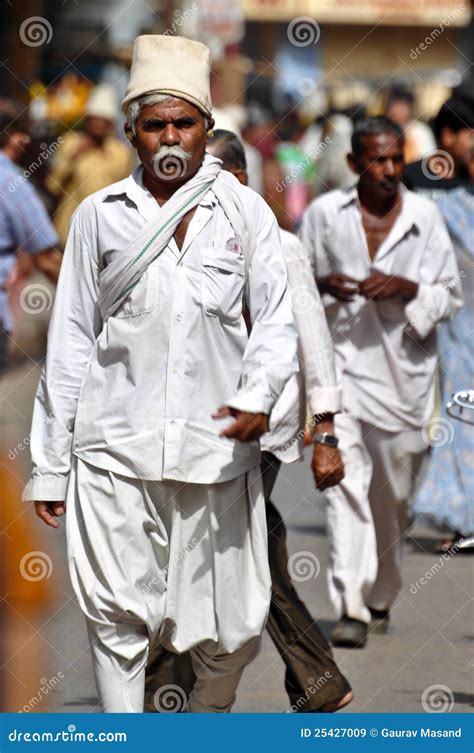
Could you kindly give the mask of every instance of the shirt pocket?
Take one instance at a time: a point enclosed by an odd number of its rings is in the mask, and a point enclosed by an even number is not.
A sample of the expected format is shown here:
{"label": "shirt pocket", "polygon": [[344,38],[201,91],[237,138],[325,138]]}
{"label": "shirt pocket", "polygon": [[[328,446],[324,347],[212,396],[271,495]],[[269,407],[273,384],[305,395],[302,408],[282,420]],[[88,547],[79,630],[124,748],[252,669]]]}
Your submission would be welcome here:
{"label": "shirt pocket", "polygon": [[214,316],[230,321],[236,321],[242,314],[242,302],[245,279],[245,261],[243,255],[235,254],[225,248],[214,248],[202,256],[202,269],[201,292],[202,302],[207,315]]}
{"label": "shirt pocket", "polygon": [[115,314],[116,318],[126,318],[138,316],[150,312],[160,305],[159,274],[160,270],[153,262],[147,269]]}

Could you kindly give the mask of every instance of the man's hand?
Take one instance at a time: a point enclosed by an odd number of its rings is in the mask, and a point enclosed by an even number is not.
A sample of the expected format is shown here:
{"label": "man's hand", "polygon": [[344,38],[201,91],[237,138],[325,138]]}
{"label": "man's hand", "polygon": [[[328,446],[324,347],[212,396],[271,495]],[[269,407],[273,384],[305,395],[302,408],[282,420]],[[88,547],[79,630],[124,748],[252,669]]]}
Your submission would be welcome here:
{"label": "man's hand", "polygon": [[335,273],[324,277],[316,278],[316,282],[321,293],[328,293],[339,301],[348,302],[354,300],[354,296],[359,292],[359,281],[351,277],[341,273]]}
{"label": "man's hand", "polygon": [[320,444],[315,444],[313,450],[312,465],[312,469],[317,489],[321,491],[339,484],[344,479],[344,468],[341,456],[338,448]]}
{"label": "man's hand", "polygon": [[[321,491],[336,485],[341,482],[344,477],[344,468],[341,456],[338,448],[320,444],[314,444],[312,462],[312,469],[317,489]],[[320,433],[327,433],[331,435],[335,435],[334,418],[333,414],[329,414],[319,417],[315,424],[315,432]]]}
{"label": "man's hand", "polygon": [[65,503],[64,501],[46,501],[48,502],[40,501],[35,501],[35,508],[37,516],[41,518],[45,524],[57,529],[59,525],[55,518],[65,514],[66,510]]}
{"label": "man's hand", "polygon": [[418,289],[418,284],[402,277],[387,275],[379,271],[375,270],[367,278],[360,283],[359,290],[360,294],[369,300],[381,301],[395,297],[399,297],[406,302],[409,301],[416,296]]}
{"label": "man's hand", "polygon": [[212,415],[212,418],[217,419],[228,416],[232,416],[236,418],[235,422],[220,434],[220,436],[238,440],[243,442],[247,442],[258,439],[269,430],[268,415],[261,413],[255,414],[253,413],[243,412],[227,406],[221,406],[216,413]]}

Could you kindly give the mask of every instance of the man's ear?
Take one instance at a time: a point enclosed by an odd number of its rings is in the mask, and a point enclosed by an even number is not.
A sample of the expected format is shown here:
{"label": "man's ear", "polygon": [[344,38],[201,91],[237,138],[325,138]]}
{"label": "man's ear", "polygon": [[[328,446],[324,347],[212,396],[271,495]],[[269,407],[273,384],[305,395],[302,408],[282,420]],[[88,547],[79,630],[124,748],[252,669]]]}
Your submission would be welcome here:
{"label": "man's ear", "polygon": [[130,142],[133,147],[135,148],[135,138],[131,129],[128,123],[127,122],[124,126],[124,131],[127,138]]}
{"label": "man's ear", "polygon": [[349,166],[354,173],[358,175],[360,174],[360,170],[358,168],[357,161],[354,154],[352,152],[347,154],[347,161]]}
{"label": "man's ear", "polygon": [[212,132],[215,125],[215,121],[212,117],[208,119],[208,125],[207,132],[208,136],[212,134],[210,133]]}

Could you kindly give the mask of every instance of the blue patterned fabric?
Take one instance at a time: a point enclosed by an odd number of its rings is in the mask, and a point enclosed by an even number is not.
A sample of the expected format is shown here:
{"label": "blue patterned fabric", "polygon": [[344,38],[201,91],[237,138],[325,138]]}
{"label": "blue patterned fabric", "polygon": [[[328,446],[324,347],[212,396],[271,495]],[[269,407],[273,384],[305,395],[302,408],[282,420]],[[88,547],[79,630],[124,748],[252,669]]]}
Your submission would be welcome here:
{"label": "blue patterned fabric", "polygon": [[15,253],[20,247],[32,255],[57,245],[58,239],[44,206],[34,188],[16,166],[4,153],[0,152],[0,323],[8,332],[13,328],[7,295],[4,286],[15,264]]}
{"label": "blue patterned fabric", "polygon": [[427,471],[416,498],[413,509],[416,516],[420,521],[439,527],[443,527],[466,536],[474,532],[474,427],[452,418],[447,414],[446,405],[453,393],[460,389],[474,389],[474,189],[459,188],[441,199],[438,204],[446,222],[455,248],[464,295],[464,306],[452,321],[443,323],[439,329],[439,351],[441,398],[442,404],[441,419],[444,431],[440,431],[440,443],[435,440]]}

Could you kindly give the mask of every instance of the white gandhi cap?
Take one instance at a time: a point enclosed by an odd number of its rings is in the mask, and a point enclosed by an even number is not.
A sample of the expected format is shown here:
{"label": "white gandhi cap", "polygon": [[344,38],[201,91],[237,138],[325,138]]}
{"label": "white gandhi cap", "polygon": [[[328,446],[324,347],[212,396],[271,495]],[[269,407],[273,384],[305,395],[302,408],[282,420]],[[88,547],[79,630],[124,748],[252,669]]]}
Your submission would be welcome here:
{"label": "white gandhi cap", "polygon": [[207,45],[182,37],[176,37],[165,35],[143,35],[135,38],[130,76],[126,93],[121,107],[126,114],[128,105],[135,99],[154,93],[168,94],[185,100],[194,105],[205,114],[210,116],[212,108],[210,89],[211,53]]}

